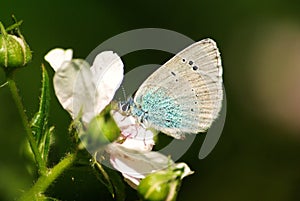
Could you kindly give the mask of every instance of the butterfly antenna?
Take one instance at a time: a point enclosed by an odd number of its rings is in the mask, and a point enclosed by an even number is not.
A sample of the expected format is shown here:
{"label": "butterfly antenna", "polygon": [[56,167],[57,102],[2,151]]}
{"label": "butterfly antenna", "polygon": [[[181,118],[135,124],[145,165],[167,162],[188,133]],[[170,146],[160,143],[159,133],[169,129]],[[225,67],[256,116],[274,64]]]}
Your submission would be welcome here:
{"label": "butterfly antenna", "polygon": [[121,85],[122,92],[124,97],[124,101],[128,100],[127,99],[126,91],[123,85]]}

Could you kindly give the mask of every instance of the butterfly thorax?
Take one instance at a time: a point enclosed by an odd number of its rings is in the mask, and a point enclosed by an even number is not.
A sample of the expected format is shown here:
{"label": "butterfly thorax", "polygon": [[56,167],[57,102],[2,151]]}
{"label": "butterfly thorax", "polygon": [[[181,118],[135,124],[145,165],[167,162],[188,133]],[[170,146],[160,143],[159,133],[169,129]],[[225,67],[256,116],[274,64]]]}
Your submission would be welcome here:
{"label": "butterfly thorax", "polygon": [[139,123],[145,127],[149,128],[150,127],[158,128],[162,127],[171,128],[181,128],[182,116],[180,105],[175,101],[173,97],[168,96],[165,91],[161,88],[153,90],[150,90],[142,96],[135,96],[134,99],[130,97],[127,101],[120,104],[120,109],[127,115],[131,115],[136,118],[138,123]]}
{"label": "butterfly thorax", "polygon": [[119,105],[119,109],[122,114],[128,116],[132,116],[136,118],[137,122],[138,123],[139,123],[144,127],[149,127],[147,120],[148,118],[148,111],[144,111],[140,105],[137,105],[132,97],[131,97],[126,101],[120,102]]}

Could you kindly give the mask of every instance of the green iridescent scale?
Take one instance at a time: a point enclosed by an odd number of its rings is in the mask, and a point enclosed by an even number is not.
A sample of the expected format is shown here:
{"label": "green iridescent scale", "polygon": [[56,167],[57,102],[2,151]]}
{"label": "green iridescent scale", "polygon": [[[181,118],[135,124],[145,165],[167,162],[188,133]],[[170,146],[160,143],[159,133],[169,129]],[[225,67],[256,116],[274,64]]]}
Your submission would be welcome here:
{"label": "green iridescent scale", "polygon": [[153,89],[149,91],[141,97],[136,97],[136,104],[133,109],[133,115],[140,117],[142,121],[148,121],[150,124],[155,125],[162,127],[173,128],[180,128],[182,125],[182,114],[180,106],[173,97],[168,96],[168,94],[161,88],[157,90]]}

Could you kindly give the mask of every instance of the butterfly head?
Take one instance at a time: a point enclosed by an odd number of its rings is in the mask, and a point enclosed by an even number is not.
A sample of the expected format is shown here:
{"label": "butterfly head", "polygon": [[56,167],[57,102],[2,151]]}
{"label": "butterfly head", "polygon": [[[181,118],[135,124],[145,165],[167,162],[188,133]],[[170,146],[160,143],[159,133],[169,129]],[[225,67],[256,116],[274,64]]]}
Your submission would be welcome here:
{"label": "butterfly head", "polygon": [[119,105],[119,111],[124,114],[129,115],[130,115],[131,106],[134,104],[133,98],[131,96],[128,100],[124,101],[120,101],[118,107]]}

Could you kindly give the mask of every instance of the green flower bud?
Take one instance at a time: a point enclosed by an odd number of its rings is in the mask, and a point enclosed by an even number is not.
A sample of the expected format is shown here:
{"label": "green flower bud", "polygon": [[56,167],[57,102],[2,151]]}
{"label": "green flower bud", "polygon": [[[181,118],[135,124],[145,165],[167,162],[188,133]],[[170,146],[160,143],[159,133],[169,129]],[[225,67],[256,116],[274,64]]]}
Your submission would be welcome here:
{"label": "green flower bud", "polygon": [[137,189],[138,193],[143,200],[148,201],[172,201],[176,200],[177,195],[182,179],[187,176],[193,173],[188,166],[184,163],[177,163],[172,165],[165,170],[158,171],[154,173],[150,174],[140,181],[140,183]]}
{"label": "green flower bud", "polygon": [[27,63],[31,61],[32,55],[31,51],[23,36],[22,36],[17,28],[16,27],[17,31],[15,35],[9,34],[7,32],[1,22],[0,23],[0,67],[11,68],[21,67],[26,65]]}
{"label": "green flower bud", "polygon": [[[172,172],[165,171],[162,171],[149,175],[142,180],[139,185],[137,190],[141,198],[146,201],[160,201],[171,200],[175,200],[176,196],[176,192],[175,195],[173,190],[173,192],[174,196],[170,195],[170,189],[173,188],[178,185],[179,181],[175,180],[173,175]],[[169,197],[170,199],[166,199]]]}
{"label": "green flower bud", "polygon": [[98,116],[94,117],[88,125],[87,129],[80,138],[84,145],[88,150],[96,150],[100,148],[101,146],[105,145],[114,141],[118,138],[120,134],[120,130],[110,113],[111,106],[109,104]]}

